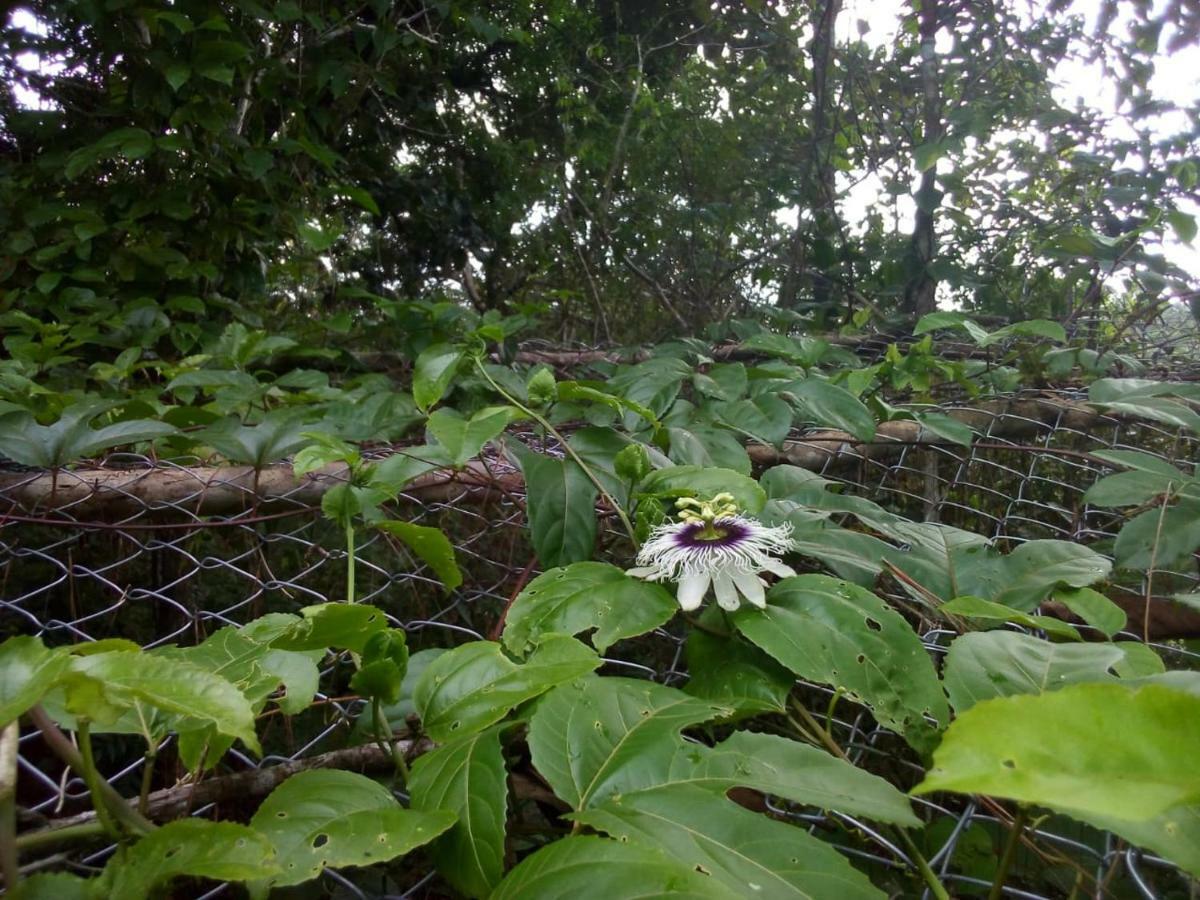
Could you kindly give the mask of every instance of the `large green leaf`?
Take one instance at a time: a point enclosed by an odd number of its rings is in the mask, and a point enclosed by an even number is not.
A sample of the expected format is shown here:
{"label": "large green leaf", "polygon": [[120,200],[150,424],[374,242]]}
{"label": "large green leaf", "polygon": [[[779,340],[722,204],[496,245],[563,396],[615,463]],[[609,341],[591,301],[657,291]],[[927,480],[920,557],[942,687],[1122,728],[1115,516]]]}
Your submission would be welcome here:
{"label": "large green leaf", "polygon": [[453,741],[421,756],[414,764],[408,786],[414,810],[447,810],[457,815],[456,823],[433,843],[429,851],[442,876],[458,891],[470,897],[486,897],[503,876],[507,806],[507,775],[500,740],[501,725]]}
{"label": "large green leaf", "polygon": [[1039,629],[1049,634],[1068,640],[1082,640],[1075,628],[1060,619],[1049,616],[1035,615],[1016,610],[1003,604],[968,595],[955,598],[943,604],[940,608],[941,612],[992,623],[1000,623],[1011,622],[1028,628]]}
{"label": "large green leaf", "polygon": [[733,709],[740,715],[752,715],[767,712],[781,713],[785,711],[787,698],[795,682],[795,676],[761,650],[736,636],[723,637],[697,629],[692,629],[685,644],[689,679],[684,689],[689,694]]}
{"label": "large green leaf", "polygon": [[462,350],[456,346],[442,343],[427,347],[418,357],[415,364],[413,379],[413,397],[417,407],[422,412],[427,412],[443,397],[454,378],[464,355]]}
{"label": "large green leaf", "polygon": [[1121,529],[1114,544],[1114,553],[1117,566],[1128,569],[1143,570],[1155,569],[1162,570],[1184,566],[1200,544],[1200,500],[1188,497],[1167,508],[1157,506],[1142,513],[1125,523]]}
{"label": "large green leaf", "polygon": [[1182,804],[1200,802],[1200,770],[1195,763],[1200,756],[1200,696],[1157,685],[1147,685],[1134,689],[1118,684],[1077,684],[1043,694],[1003,697],[978,703],[955,719],[935,752],[933,767],[913,793],[924,794],[941,790],[986,794],[1042,805],[1071,814],[1109,816],[1123,820],[1144,821]]}
{"label": "large green leaf", "polygon": [[760,512],[766,500],[766,494],[752,478],[727,469],[692,466],[674,466],[653,471],[643,481],[639,489],[648,494],[661,494],[698,497],[708,499],[724,492],[732,494],[740,510],[750,515],[755,515]]}
{"label": "large green leaf", "polygon": [[732,710],[690,696],[675,689],[644,681],[612,677],[585,677],[556,688],[540,701],[531,719],[528,738],[533,764],[559,797],[579,811],[609,796],[659,784],[663,773],[662,753],[673,753],[679,731],[686,726],[728,715]]}
{"label": "large green leaf", "polygon": [[110,897],[125,900],[140,900],[157,894],[157,890],[174,878],[188,876],[224,881],[241,881],[272,876],[280,869],[271,842],[256,830],[239,824],[190,818],[169,823],[155,830],[128,849],[120,852],[107,865],[103,878]]}
{"label": "large green leaf", "polygon": [[504,645],[513,652],[523,653],[545,633],[575,634],[595,628],[590,640],[601,654],[619,639],[643,634],[661,625],[673,616],[677,607],[674,598],[661,586],[626,575],[624,571],[607,563],[588,561],[550,570],[537,577],[520,593],[508,611],[503,636]]}
{"label": "large green leaf", "polygon": [[769,591],[765,610],[744,607],[732,616],[735,624],[750,640],[802,678],[833,685],[872,710],[878,721],[920,746],[927,745],[930,729],[924,718],[927,714],[943,725],[948,719],[946,700],[932,663],[922,644],[908,623],[874,594],[858,586],[823,575],[804,575],[782,580]]}
{"label": "large green leaf", "polygon": [[600,658],[587,646],[566,635],[549,635],[536,647],[523,664],[517,664],[505,656],[499,644],[485,641],[471,642],[441,655],[429,665],[414,689],[414,703],[427,733],[435,740],[441,741],[475,732],[496,722],[514,707],[541,694],[556,685],[592,671],[600,665]]}
{"label": "large green leaf", "polygon": [[1052,600],[1065,606],[1074,614],[1110,638],[1125,627],[1127,623],[1127,614],[1116,604],[1106,596],[1090,588],[1077,588],[1075,589],[1061,589],[1054,592]]}
{"label": "large green leaf", "polygon": [[65,684],[67,708],[77,716],[86,714],[100,726],[119,717],[121,712],[142,704],[183,720],[180,726],[204,727],[210,725],[220,733],[240,740],[255,753],[261,752],[255,730],[254,712],[245,695],[226,679],[194,664],[178,659],[145,653],[116,651],[74,658]]}
{"label": "large green leaf", "polygon": [[444,810],[418,811],[401,808],[388,789],[364,776],[340,770],[322,769],[297,773],[278,786],[261,805],[249,824],[273,844],[281,872],[267,882],[272,888],[298,884],[318,876],[326,866],[362,866],[390,860],[434,839],[454,825],[455,813]]}
{"label": "large green leaf", "polygon": [[375,633],[385,630],[388,626],[387,619],[379,609],[371,605],[330,602],[306,607],[300,610],[303,618],[295,621],[282,633],[272,639],[270,645],[281,649],[297,651],[337,648],[361,653],[366,643]]}
{"label": "large green leaf", "polygon": [[267,415],[258,425],[245,425],[236,417],[230,417],[207,427],[195,435],[197,441],[210,445],[229,461],[261,468],[300,450],[312,441],[306,434],[312,426],[307,423],[304,413],[293,410],[280,410]]}
{"label": "large green leaf", "polygon": [[[1003,557],[998,582],[998,591],[993,595],[982,595],[1005,605],[1028,612],[1045,600],[1054,588],[1063,585],[1071,587],[1084,587],[1106,578],[1111,570],[1111,561],[1085,546],[1067,541],[1037,540],[1023,543],[1011,553]],[[964,594],[978,592],[965,587],[960,580],[960,588]]]}
{"label": "large green leaf", "polygon": [[785,401],[773,394],[765,394],[755,398],[714,404],[711,409],[720,422],[751,439],[773,446],[780,446],[791,428],[793,411]]}
{"label": "large green leaf", "polygon": [[441,529],[397,520],[385,520],[374,523],[376,527],[398,538],[432,569],[449,592],[463,584],[463,577],[458,566],[454,546]]}
{"label": "large green leaf", "polygon": [[670,459],[677,464],[705,468],[725,468],[746,476],[751,474],[752,464],[743,443],[736,434],[728,430],[710,426],[692,424],[687,427],[672,427],[667,430],[670,440]]}
{"label": "large green leaf", "polygon": [[54,686],[70,666],[71,657],[64,648],[47,649],[39,637],[17,636],[0,643],[0,728],[14,720],[40,701],[45,692]]}
{"label": "large green leaf", "polygon": [[691,785],[671,785],[608,798],[604,803],[571,817],[630,844],[661,849],[670,857],[695,871],[709,873],[739,895],[777,898],[881,898],[885,896],[833,848],[796,827],[775,821],[733,804],[718,793]]}
{"label": "large green leaf", "polygon": [[546,456],[528,451],[517,451],[526,484],[530,536],[541,563],[548,568],[589,559],[592,555],[597,527],[595,508],[598,490],[577,463],[571,460]]}
{"label": "large green leaf", "polygon": [[430,415],[427,424],[428,430],[446,451],[454,466],[461,466],[479,454],[484,446],[503,431],[510,421],[515,410],[507,406],[482,408],[468,419],[456,410],[443,407]]}
{"label": "large green leaf", "polygon": [[146,420],[127,420],[92,429],[89,422],[113,406],[113,402],[101,403],[86,401],[65,408],[56,423],[46,426],[39,425],[31,414],[21,409],[0,415],[0,454],[20,464],[42,468],[55,468],[115,447],[150,440],[177,432],[176,428],[165,423]]}
{"label": "large green leaf", "polygon": [[790,392],[795,397],[801,415],[818,424],[842,429],[862,441],[870,441],[875,437],[876,420],[864,404],[847,389],[816,377],[810,377],[791,385]]}
{"label": "large green leaf", "polygon": [[1080,682],[1115,680],[1114,668],[1126,658],[1121,645],[1100,643],[1078,644],[1056,644],[1028,635],[1005,630],[964,634],[951,644],[944,666],[945,685],[953,708],[960,714],[980,701],[1017,694],[1038,693],[1054,690]]}
{"label": "large green leaf", "polygon": [[[903,826],[918,826],[920,822],[913,813],[906,797],[888,782],[822,750],[775,735],[746,731],[737,731],[724,741],[711,748],[679,741],[668,765],[646,782],[651,785],[686,784],[700,786],[723,793],[733,787],[751,788],[801,804],[856,815]],[[664,748],[660,747],[644,761],[650,767],[660,757],[665,758]]]}
{"label": "large green leaf", "polygon": [[572,836],[551,843],[526,858],[508,874],[491,895],[490,900],[577,900],[588,897],[602,897],[606,900],[637,900],[641,898],[676,898],[680,900],[739,900],[747,895],[732,890],[719,880],[681,864],[661,851],[640,845],[594,836]]}

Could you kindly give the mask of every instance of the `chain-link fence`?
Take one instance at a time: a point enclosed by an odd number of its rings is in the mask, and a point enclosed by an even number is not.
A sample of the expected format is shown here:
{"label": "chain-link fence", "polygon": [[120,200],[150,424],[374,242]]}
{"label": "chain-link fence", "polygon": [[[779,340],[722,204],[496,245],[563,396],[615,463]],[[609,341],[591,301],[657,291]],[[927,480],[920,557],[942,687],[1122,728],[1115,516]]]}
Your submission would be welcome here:
{"label": "chain-link fence", "polygon": [[[296,480],[282,467],[258,473],[182,465],[123,454],[110,456],[102,469],[0,473],[0,634],[40,633],[49,645],[122,637],[149,646],[196,643],[219,627],[346,596],[344,536],[320,514],[319,495],[339,474]],[[885,431],[869,446],[827,431],[795,433],[778,461],[800,462],[854,492],[919,521],[939,521],[987,535],[1009,550],[1019,541],[1052,537],[1110,550],[1121,514],[1085,505],[1083,491],[1110,469],[1092,454],[1099,449],[1135,448],[1183,465],[1197,460],[1197,439],[1165,426],[1097,413],[1076,392],[1052,391],[948,404],[979,433],[971,448]],[[505,608],[538,569],[526,535],[521,479],[504,458],[492,454],[458,475],[426,477],[400,498],[396,512],[407,520],[444,529],[455,546],[466,583],[448,595],[431,571],[383,532],[366,533],[356,551],[359,601],[375,604],[408,633],[413,650],[497,636]],[[1188,897],[1188,881],[1164,861],[1062,817],[1030,827],[1018,855],[1011,897],[1107,896]],[[922,798],[914,802],[932,811],[922,850],[950,888],[964,896],[986,892],[995,855],[1011,817],[1000,804],[977,802],[948,805]],[[231,751],[217,777],[279,769],[355,746],[360,700],[332,692],[294,719],[266,714],[259,726],[266,754],[261,760]],[[88,810],[87,788],[46,747],[33,729],[20,740],[18,800],[23,827],[31,829]],[[882,877],[915,870],[912,851],[861,820],[768,802],[773,813],[803,823]],[[842,700],[829,719],[838,741],[854,761],[907,787],[919,780],[921,764],[895,735],[875,726],[868,713]],[[613,647],[605,671],[680,685],[686,681],[682,625]],[[450,893],[418,855],[378,878],[327,871],[322,884],[328,895],[440,897]],[[145,749],[133,738],[114,736],[99,743],[99,765],[110,782],[128,796],[138,793]],[[168,791],[187,774],[173,761],[170,741],[159,752],[152,786]],[[1196,591],[1197,572],[1157,573],[1154,594]],[[247,799],[227,796],[191,804],[191,814],[238,815]],[[1194,668],[1200,658],[1177,640],[1154,645],[1177,666]],[[931,653],[942,655],[954,635],[927,623],[922,636]],[[90,872],[110,850],[79,857],[53,856],[52,863]],[[815,710],[829,708],[833,695],[822,686],[806,685]],[[1133,607],[1150,591],[1144,583],[1117,583]],[[321,684],[346,683],[332,660]],[[1171,622],[1161,633],[1184,634],[1190,626]],[[601,555],[619,539],[601,531]],[[204,896],[233,895],[230,886],[217,886]]]}

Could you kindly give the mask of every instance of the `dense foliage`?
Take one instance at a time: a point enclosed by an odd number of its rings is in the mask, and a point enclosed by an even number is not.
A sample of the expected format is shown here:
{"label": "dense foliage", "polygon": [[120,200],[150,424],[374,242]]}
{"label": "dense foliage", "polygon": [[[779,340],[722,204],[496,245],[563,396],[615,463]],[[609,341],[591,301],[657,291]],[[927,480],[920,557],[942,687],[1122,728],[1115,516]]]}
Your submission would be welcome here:
{"label": "dense foliage", "polygon": [[[1133,879],[1093,864],[1113,839],[1154,854],[1165,889],[1183,893],[1200,873],[1200,682],[1186,655],[1150,645],[1151,605],[1196,606],[1200,473],[1151,447],[1093,454],[1111,472],[1087,489],[1086,504],[1112,511],[1115,539],[1002,541],[846,494],[787,455],[794,430],[815,427],[845,446],[892,440],[970,448],[977,423],[936,403],[1069,382],[1081,390],[1071,414],[1157,423],[1171,440],[1200,436],[1197,384],[1163,379],[1121,343],[1131,328],[1184,313],[1189,278],[1160,255],[1163,239],[1192,240],[1198,125],[1149,94],[1156,53],[1193,41],[1197,20],[1186,4],[1102,3],[1096,24],[1055,2],[1044,18],[1005,3],[921,0],[907,9],[894,40],[881,45],[834,0],[788,3],[470,3],[34,0],[0,28],[0,461],[3,477],[47,485],[36,512],[57,515],[63,474],[118,451],[184,464],[324,477],[321,510],[344,544],[345,588],[337,602],[290,606],[164,647],[140,635],[56,646],[11,616],[0,633],[0,867],[15,897],[146,897],[206,879],[240,883],[255,898],[313,881],[329,868],[401,891],[415,884],[407,857],[467,897],[871,897],[948,891],[927,857],[958,808],[977,802],[1002,823],[968,873],[996,898],[1007,883],[1062,896],[1133,890]],[[384,531],[454,593],[470,575],[442,530],[408,521],[403,491],[431,472],[469,473],[482,457],[519,473],[534,575],[489,615],[494,639],[421,647],[385,598],[360,603],[356,554],[363,533]],[[346,744],[381,753],[387,777],[319,768],[282,777],[240,820],[152,814],[148,797],[169,756],[195,784],[226,771],[230,752],[264,756],[263,719],[302,722],[318,694],[345,699],[356,718]],[[735,526],[788,536],[786,558],[696,581],[646,574],[647,548],[692,522],[715,542]],[[16,770],[22,727],[85,781],[93,814],[18,832]],[[1057,64],[1080,57],[1103,67],[1118,90],[1119,133],[1094,108],[1065,108],[1052,87]],[[103,778],[96,752],[112,740],[144,752],[143,781],[125,796]],[[99,868],[20,873],[19,864],[49,848],[113,848]],[[633,676],[604,657],[618,643],[635,660],[674,654],[679,687]],[[533,352],[519,340],[543,336],[642,347],[591,356]],[[835,717],[848,707],[883,735],[869,753],[849,753]],[[865,330],[903,325],[906,339],[867,359],[855,353]],[[882,190],[860,215],[847,210],[850,184],[868,178]],[[1074,822],[1075,844],[1043,846],[1034,825]],[[813,809],[833,812],[820,835],[798,826]],[[1144,597],[1145,621],[1131,621],[1118,599]]]}

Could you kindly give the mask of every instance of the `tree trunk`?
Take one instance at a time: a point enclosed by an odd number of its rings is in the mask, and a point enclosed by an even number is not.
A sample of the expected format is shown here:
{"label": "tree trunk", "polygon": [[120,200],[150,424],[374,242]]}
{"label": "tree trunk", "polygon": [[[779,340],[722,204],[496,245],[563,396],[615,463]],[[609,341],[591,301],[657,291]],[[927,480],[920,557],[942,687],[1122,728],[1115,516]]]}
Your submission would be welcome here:
{"label": "tree trunk", "polygon": [[[909,279],[905,289],[904,310],[916,318],[936,309],[936,281],[929,272],[929,266],[937,252],[937,244],[935,212],[940,199],[936,185],[936,162],[923,171],[917,197],[917,211],[909,251]],[[939,0],[914,0],[918,7],[920,44],[920,77],[922,89],[922,145],[934,144],[942,139],[944,132],[942,118],[936,56],[936,36],[939,26]]]}

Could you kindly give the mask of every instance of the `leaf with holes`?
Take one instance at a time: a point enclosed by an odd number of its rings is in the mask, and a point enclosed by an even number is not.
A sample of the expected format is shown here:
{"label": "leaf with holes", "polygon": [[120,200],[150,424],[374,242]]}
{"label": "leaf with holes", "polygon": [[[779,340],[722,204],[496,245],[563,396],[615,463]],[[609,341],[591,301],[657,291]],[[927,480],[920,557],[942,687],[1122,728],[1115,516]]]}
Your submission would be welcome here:
{"label": "leaf with holes", "polygon": [[364,604],[348,604],[335,602],[306,607],[300,610],[302,617],[270,642],[272,646],[279,649],[297,651],[333,648],[350,650],[357,653],[361,653],[367,641],[376,633],[386,629],[388,625],[385,615],[376,607]]}
{"label": "leaf with holes", "polygon": [[510,651],[523,654],[546,633],[577,634],[594,629],[590,639],[597,650],[602,653],[618,640],[646,633],[668,621],[678,608],[675,600],[662,586],[631,577],[617,567],[601,562],[580,562],[548,571],[534,579],[517,597],[506,617],[503,642]]}
{"label": "leaf with holes", "polygon": [[740,807],[716,792],[692,785],[671,785],[608,798],[603,804],[569,817],[630,844],[660,849],[685,867],[706,873],[738,895],[777,898],[882,898],[886,896],[832,847],[802,830]]}
{"label": "leaf with holes", "polygon": [[70,666],[71,657],[65,648],[47,649],[39,637],[17,636],[0,643],[0,726],[8,724],[39,702],[44,693],[53,687]]}
{"label": "leaf with holes", "polygon": [[416,555],[431,568],[448,591],[452,591],[463,583],[463,577],[458,567],[454,546],[440,528],[416,525],[412,523],[394,520],[385,520],[374,523],[376,527],[389,533],[403,541]]}
{"label": "leaf with holes", "polygon": [[870,708],[880,723],[899,732],[920,749],[932,740],[931,729],[923,717],[928,714],[943,726],[948,719],[948,708],[937,674],[919,638],[904,619],[871,592],[842,580],[815,574],[784,579],[769,591],[765,610],[744,607],[732,615],[736,627],[754,643],[801,677],[831,685]]}
{"label": "leaf with holes", "polygon": [[434,740],[443,741],[474,732],[493,724],[515,707],[545,692],[556,685],[592,671],[600,665],[600,658],[587,646],[566,635],[547,635],[521,665],[505,656],[499,644],[486,641],[472,642],[445,653],[429,665],[414,689],[414,702],[426,731]]}
{"label": "leaf with holes", "polygon": [[188,876],[224,881],[244,881],[272,876],[280,869],[271,842],[256,830],[239,824],[189,818],[166,824],[144,837],[130,848],[121,851],[108,862],[101,880],[107,883],[108,896],[125,900],[140,900],[157,894],[158,890],[174,878]]}
{"label": "leaf with holes", "polygon": [[673,784],[697,785],[724,793],[734,787],[748,788],[814,807],[867,817],[877,821],[909,827],[920,826],[905,795],[884,780],[822,750],[775,735],[738,730],[714,747],[679,741],[667,767],[652,782],[654,786]]}
{"label": "leaf with holes", "polygon": [[457,815],[457,822],[430,847],[429,852],[442,875],[456,890],[470,897],[486,897],[501,879],[504,870],[505,828],[507,808],[507,775],[499,735],[505,726],[499,725],[441,746],[423,755],[414,763],[408,787],[414,810],[447,810]]}
{"label": "leaf with holes", "polygon": [[366,777],[350,772],[325,769],[301,772],[288,778],[269,795],[251,819],[250,826],[273,843],[280,872],[259,888],[296,885],[316,877],[328,866],[363,866],[394,859],[430,841],[449,829],[455,821],[455,814],[445,810],[417,811],[402,808],[388,789]]}
{"label": "leaf with holes", "polygon": [[[933,766],[914,793],[923,795],[935,791],[979,793],[1045,806],[1079,817],[1094,815],[1141,822],[1182,804],[1200,802],[1200,771],[1194,763],[1200,756],[1200,697],[1154,684],[1133,689],[1120,684],[1076,684],[1048,693],[999,698],[978,703],[955,719],[934,754]],[[1114,740],[1117,735],[1135,735],[1133,740]]]}
{"label": "leaf with holes", "polygon": [[687,726],[729,715],[733,710],[689,696],[678,690],[649,682],[615,677],[586,677],[557,687],[539,703],[530,720],[528,741],[534,766],[548,782],[558,797],[579,811],[615,793],[622,793],[658,784],[664,767],[661,761],[654,762],[664,752],[673,753],[679,731]]}
{"label": "leaf with holes", "polygon": [[578,900],[585,897],[624,898],[684,898],[688,900],[740,900],[746,893],[733,891],[717,880],[678,862],[657,849],[596,836],[572,836],[551,843],[528,856],[509,873],[491,895],[490,900]]}

